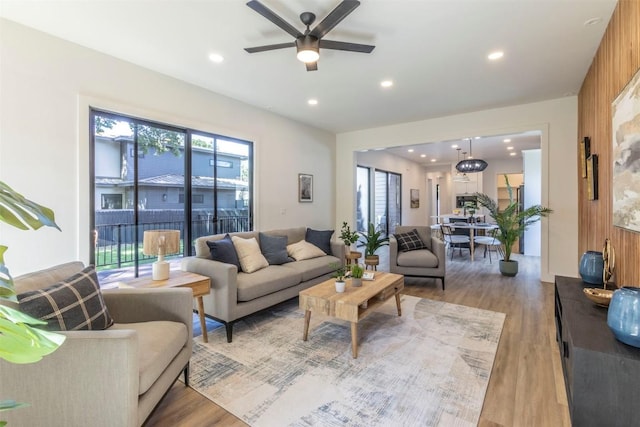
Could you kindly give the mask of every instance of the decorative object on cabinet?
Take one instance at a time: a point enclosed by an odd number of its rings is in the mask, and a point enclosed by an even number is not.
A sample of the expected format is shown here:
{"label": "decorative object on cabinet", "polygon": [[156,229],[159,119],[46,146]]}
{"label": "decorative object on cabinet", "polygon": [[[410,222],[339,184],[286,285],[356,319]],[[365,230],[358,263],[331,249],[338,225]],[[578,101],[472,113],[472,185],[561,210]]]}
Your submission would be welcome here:
{"label": "decorative object on cabinet", "polygon": [[598,154],[591,154],[587,160],[587,192],[589,200],[598,200]]}
{"label": "decorative object on cabinet", "polygon": [[602,252],[594,251],[587,251],[581,257],[579,265],[579,273],[585,283],[596,285],[603,285],[604,260]]}
{"label": "decorative object on cabinet", "polygon": [[608,312],[607,323],[618,340],[634,347],[640,347],[640,288],[634,287],[622,287],[614,292],[611,301]]}
{"label": "decorative object on cabinet", "polygon": [[578,278],[555,276],[555,316],[557,336],[567,394],[567,398],[572,425],[577,426],[593,426],[624,427],[638,424],[637,398],[640,381],[640,350],[626,345],[615,339],[606,323],[607,317],[607,310],[593,304],[583,296],[583,282]]}
{"label": "decorative object on cabinet", "polygon": [[592,301],[597,305],[603,307],[608,307],[610,304],[612,296],[614,291],[610,290],[595,288],[584,288],[583,291],[586,297]]}
{"label": "decorative object on cabinet", "polygon": [[640,90],[640,69],[632,78],[612,103],[612,156],[613,160],[612,177],[612,203],[613,225],[619,227],[633,231],[640,232],[640,220],[636,214],[638,200],[640,193],[640,167],[633,153],[640,150],[640,133],[636,125],[640,117],[639,110],[640,106],[637,94]]}
{"label": "decorative object on cabinet", "polygon": [[603,255],[603,281],[604,289],[606,289],[609,282],[612,278],[615,267],[615,251],[611,243],[609,238],[606,238],[604,244],[602,253]]}
{"label": "decorative object on cabinet", "polygon": [[587,159],[590,155],[590,137],[584,137],[580,142],[580,153],[581,175],[585,179],[587,176]]}
{"label": "decorative object on cabinet", "polygon": [[299,202],[313,202],[313,175],[309,174],[298,174],[298,198]]}

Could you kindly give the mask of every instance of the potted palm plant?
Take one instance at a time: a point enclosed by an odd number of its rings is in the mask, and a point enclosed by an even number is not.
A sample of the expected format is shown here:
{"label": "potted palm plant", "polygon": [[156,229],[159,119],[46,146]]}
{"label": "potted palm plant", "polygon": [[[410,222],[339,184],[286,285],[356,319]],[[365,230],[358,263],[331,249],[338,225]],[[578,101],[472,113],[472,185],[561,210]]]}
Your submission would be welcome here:
{"label": "potted palm plant", "polygon": [[377,230],[373,223],[369,223],[368,226],[367,233],[359,232],[360,236],[362,236],[362,241],[358,245],[358,247],[365,247],[365,264],[368,260],[368,265],[378,265],[379,261],[379,256],[375,254],[378,249],[390,243],[388,237],[382,237],[382,230]]}
{"label": "potted palm plant", "polygon": [[512,246],[527,228],[549,214],[554,212],[550,209],[537,204],[521,210],[519,207],[518,201],[513,198],[513,190],[509,183],[508,176],[504,174],[509,197],[508,205],[502,210],[499,209],[498,203],[487,195],[482,193],[476,193],[478,204],[486,208],[495,222],[498,228],[498,233],[496,237],[500,242],[504,253],[504,259],[499,262],[500,271],[503,275],[512,277],[516,275],[518,271],[518,265],[517,261],[511,259],[512,250]]}

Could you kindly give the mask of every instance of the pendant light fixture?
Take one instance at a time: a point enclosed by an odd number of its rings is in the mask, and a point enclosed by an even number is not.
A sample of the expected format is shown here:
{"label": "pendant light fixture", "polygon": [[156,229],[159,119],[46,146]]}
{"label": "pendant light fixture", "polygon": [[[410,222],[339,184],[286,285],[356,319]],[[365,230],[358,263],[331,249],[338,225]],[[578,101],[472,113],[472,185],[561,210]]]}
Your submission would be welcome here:
{"label": "pendant light fixture", "polygon": [[[470,180],[466,173],[461,174],[458,170],[452,180],[455,182],[469,182]],[[460,163],[460,153],[461,149],[457,147],[458,163]],[[464,156],[466,157],[466,152],[463,152]]]}
{"label": "pendant light fixture", "polygon": [[481,159],[476,159],[472,158],[471,153],[472,155],[471,148],[471,138],[469,138],[469,142],[470,150],[469,152],[470,156],[468,159],[464,159],[456,164],[456,168],[459,172],[468,173],[473,173],[480,172],[486,169],[488,165],[487,162]]}

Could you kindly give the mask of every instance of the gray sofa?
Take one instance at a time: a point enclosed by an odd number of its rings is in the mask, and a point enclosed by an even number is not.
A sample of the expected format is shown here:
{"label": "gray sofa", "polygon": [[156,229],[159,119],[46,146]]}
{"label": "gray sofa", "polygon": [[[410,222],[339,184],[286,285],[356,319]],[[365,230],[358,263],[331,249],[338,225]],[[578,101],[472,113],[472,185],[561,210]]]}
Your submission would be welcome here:
{"label": "gray sofa", "polygon": [[[211,293],[203,297],[205,315],[225,324],[228,342],[232,342],[232,330],[234,321],[297,296],[300,291],[330,278],[333,271],[331,263],[344,263],[345,246],[343,242],[331,240],[331,254],[311,259],[290,262],[280,265],[270,265],[252,273],[238,272],[238,268],[234,265],[212,260],[209,247],[206,242],[223,239],[225,234],[200,237],[195,242],[196,256],[184,258],[181,269],[211,277]],[[288,245],[305,239],[306,227],[293,228],[267,231],[262,233],[273,236],[286,236]],[[259,241],[259,231],[249,232],[230,233],[230,235],[248,239],[252,237]]]}
{"label": "gray sofa", "polygon": [[[162,398],[183,371],[187,377],[189,361],[192,353],[193,298],[191,288],[168,289],[116,289],[103,291],[104,301],[115,324],[106,330],[71,331],[61,332],[67,339],[55,352],[32,364],[13,364],[0,359],[0,398],[29,403],[28,407],[2,412],[0,419],[7,420],[10,426],[114,426],[133,427],[142,425]],[[22,293],[47,287],[69,277],[83,269],[82,262],[72,262],[14,278],[16,292]]]}
{"label": "gray sofa", "polygon": [[443,291],[445,287],[446,259],[445,243],[439,237],[432,235],[432,229],[427,226],[397,226],[395,230],[395,234],[407,233],[415,229],[426,248],[402,252],[398,247],[398,243],[393,234],[389,239],[389,258],[390,272],[400,274],[407,276],[437,278],[441,280]]}

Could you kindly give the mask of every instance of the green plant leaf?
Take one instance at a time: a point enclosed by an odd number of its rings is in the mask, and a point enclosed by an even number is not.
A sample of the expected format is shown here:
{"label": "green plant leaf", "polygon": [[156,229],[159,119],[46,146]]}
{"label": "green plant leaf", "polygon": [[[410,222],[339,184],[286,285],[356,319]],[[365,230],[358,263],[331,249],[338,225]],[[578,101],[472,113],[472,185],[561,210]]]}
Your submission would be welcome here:
{"label": "green plant leaf", "polygon": [[43,226],[49,226],[59,229],[58,225],[55,223],[54,212],[50,209],[27,199],[0,180],[0,221],[1,221],[20,229],[25,230],[31,229],[36,230]]}
{"label": "green plant leaf", "polygon": [[16,294],[13,285],[13,281],[8,269],[4,263],[4,253],[8,247],[0,245],[0,299],[5,299],[15,301],[15,296]]}
{"label": "green plant leaf", "polygon": [[[25,403],[16,402],[15,400],[0,400],[0,412],[22,407],[29,406],[29,404]],[[7,424],[3,421],[0,421],[0,427]]]}

